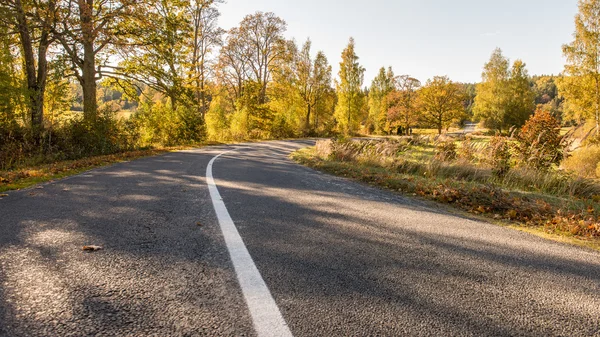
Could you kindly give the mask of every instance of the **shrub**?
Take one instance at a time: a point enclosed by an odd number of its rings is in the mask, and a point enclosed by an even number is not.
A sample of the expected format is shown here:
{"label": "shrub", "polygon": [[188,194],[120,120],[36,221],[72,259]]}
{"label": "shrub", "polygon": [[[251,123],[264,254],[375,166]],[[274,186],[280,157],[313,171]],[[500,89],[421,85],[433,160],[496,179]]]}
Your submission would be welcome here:
{"label": "shrub", "polygon": [[592,178],[600,177],[598,174],[597,169],[600,163],[600,145],[593,145],[578,149],[563,161],[562,166],[565,169],[583,177]]}
{"label": "shrub", "polygon": [[444,162],[449,162],[454,161],[457,157],[457,148],[455,142],[451,141],[441,141],[443,142],[438,142],[436,146],[436,150],[435,159]]}
{"label": "shrub", "polygon": [[489,147],[489,155],[488,159],[491,166],[493,174],[498,177],[504,177],[508,173],[511,168],[511,158],[510,145],[509,140],[505,137],[499,136],[495,136],[490,140]]}
{"label": "shrub", "polygon": [[318,140],[315,147],[317,156],[321,158],[322,159],[328,159],[331,155],[332,153],[333,141],[329,139],[325,140]]}
{"label": "shrub", "polygon": [[531,118],[526,122],[518,136],[519,145],[517,148],[522,164],[536,169],[548,169],[553,164],[558,164],[562,160],[564,148],[562,138],[560,134],[560,122],[548,112],[539,108]]}

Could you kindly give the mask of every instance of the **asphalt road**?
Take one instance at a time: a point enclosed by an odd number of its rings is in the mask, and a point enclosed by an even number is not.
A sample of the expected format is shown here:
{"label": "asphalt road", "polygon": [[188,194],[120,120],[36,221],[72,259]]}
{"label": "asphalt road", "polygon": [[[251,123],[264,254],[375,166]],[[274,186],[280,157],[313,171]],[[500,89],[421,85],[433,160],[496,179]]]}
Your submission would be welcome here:
{"label": "asphalt road", "polygon": [[[311,141],[241,144],[214,162],[213,175],[227,209],[293,335],[298,336],[484,336],[600,336],[600,253],[553,242],[524,233],[450,214],[432,204],[393,194],[301,167],[287,159],[287,154]],[[216,155],[233,147],[216,147],[176,153],[119,164],[32,189],[10,193],[0,200],[0,336],[253,336],[255,332],[212,206],[205,178],[207,163]],[[105,247],[102,251],[87,253],[80,250],[86,243]]]}

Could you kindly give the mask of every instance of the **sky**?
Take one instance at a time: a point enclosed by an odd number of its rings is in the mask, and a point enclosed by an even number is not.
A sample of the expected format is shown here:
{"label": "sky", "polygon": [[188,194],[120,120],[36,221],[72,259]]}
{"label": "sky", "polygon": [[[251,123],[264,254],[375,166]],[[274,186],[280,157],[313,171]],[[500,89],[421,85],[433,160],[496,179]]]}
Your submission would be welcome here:
{"label": "sky", "polygon": [[311,39],[314,54],[319,50],[324,51],[333,67],[334,76],[337,76],[341,54],[350,37],[354,37],[360,64],[366,68],[364,85],[368,86],[381,67],[391,66],[397,75],[408,74],[424,82],[433,76],[446,75],[456,82],[480,82],[483,67],[496,47],[502,48],[504,55],[512,61],[520,59],[526,63],[530,75],[557,74],[562,71],[564,63],[561,46],[571,41],[574,29],[574,17],[577,12],[577,0],[381,0],[227,0],[219,6],[221,14],[220,25],[226,29],[237,26],[244,16],[260,11],[274,13],[287,22],[286,37],[302,44],[307,38]]}

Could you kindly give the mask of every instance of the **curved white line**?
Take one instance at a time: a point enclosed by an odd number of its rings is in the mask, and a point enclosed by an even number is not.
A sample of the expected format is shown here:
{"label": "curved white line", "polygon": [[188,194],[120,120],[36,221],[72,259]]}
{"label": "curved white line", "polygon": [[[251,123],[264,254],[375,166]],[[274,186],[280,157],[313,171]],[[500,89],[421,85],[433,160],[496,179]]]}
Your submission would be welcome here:
{"label": "curved white line", "polygon": [[251,315],[256,332],[259,337],[291,337],[292,335],[278,307],[247,249],[221,197],[214,180],[212,172],[213,163],[221,156],[232,151],[227,151],[216,156],[209,162],[206,172],[206,179],[212,201],[225,242],[247,305]]}

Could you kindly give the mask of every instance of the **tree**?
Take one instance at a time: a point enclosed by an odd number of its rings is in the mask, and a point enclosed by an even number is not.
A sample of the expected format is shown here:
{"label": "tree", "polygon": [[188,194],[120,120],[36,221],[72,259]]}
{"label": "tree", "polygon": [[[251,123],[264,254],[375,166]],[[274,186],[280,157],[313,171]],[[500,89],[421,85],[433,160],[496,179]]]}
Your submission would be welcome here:
{"label": "tree", "polygon": [[535,94],[530,84],[530,80],[524,63],[520,60],[516,60],[513,64],[508,85],[509,94],[508,105],[503,122],[504,126],[515,126],[519,127],[523,126],[535,109]]}
{"label": "tree", "polygon": [[415,124],[419,119],[417,102],[418,100],[417,90],[421,85],[420,81],[408,75],[403,75],[395,78],[395,89],[388,94],[388,100],[389,108],[387,112],[388,123],[392,126],[396,126],[400,125],[404,128],[404,133],[408,135],[410,131],[411,126]]}
{"label": "tree", "polygon": [[3,7],[2,21],[10,27],[14,27],[18,33],[21,49],[27,85],[28,105],[32,133],[35,140],[39,140],[43,128],[44,106],[44,95],[47,81],[48,69],[47,53],[53,41],[52,30],[56,22],[56,1],[52,0],[45,2],[34,2],[26,0],[6,0]]}
{"label": "tree", "polygon": [[14,50],[17,49],[18,39],[8,34],[8,27],[0,26],[0,131],[0,142],[2,142],[2,136],[7,134],[19,126],[18,120],[21,114],[21,110],[22,102],[26,95],[26,89],[23,84],[23,74],[21,73],[19,63],[20,63],[19,56]]}
{"label": "tree", "polygon": [[123,39],[127,36],[127,29],[131,29],[125,19],[132,14],[131,10],[142,11],[147,7],[135,0],[58,0],[57,13],[57,20],[60,24],[53,28],[53,35],[60,43],[72,66],[73,74],[79,82],[83,91],[83,102],[84,118],[90,122],[96,121],[97,113],[97,81],[102,78],[102,70],[109,61],[110,54],[106,53],[108,47],[119,45],[124,43]]}
{"label": "tree", "polygon": [[190,2],[181,0],[152,0],[145,11],[138,11],[133,21],[136,27],[136,34],[132,35],[127,43],[135,47],[125,49],[124,58],[116,72],[110,74],[119,78],[140,82],[165,95],[169,98],[173,110],[177,110],[181,100],[189,107],[191,100],[190,94],[185,85],[188,62],[186,55],[187,48],[186,43],[190,41],[191,30],[190,18],[186,16],[186,10]]}
{"label": "tree", "polygon": [[475,118],[482,120],[487,127],[502,131],[505,125],[504,118],[508,104],[509,94],[509,81],[510,77],[509,66],[509,60],[502,55],[501,49],[497,48],[493,52],[489,62],[485,64],[482,76],[483,81],[477,86],[477,95],[475,98],[475,103],[473,110]]}
{"label": "tree", "polygon": [[220,51],[219,60],[217,66],[217,71],[219,82],[227,88],[233,104],[235,100],[239,99],[243,94],[244,83],[248,79],[248,75],[250,71],[249,60],[249,51],[241,37],[241,33],[239,33],[239,28],[235,27],[228,31],[226,40]]}
{"label": "tree", "polygon": [[358,63],[359,58],[355,52],[355,42],[353,38],[350,38],[349,43],[342,53],[342,60],[340,63],[339,78],[336,82],[336,91],[338,102],[336,107],[335,114],[340,130],[349,135],[355,132],[358,128],[360,115],[364,102],[364,95],[361,89],[364,79],[364,73],[365,69]]}
{"label": "tree", "polygon": [[563,52],[568,61],[565,67],[565,79],[558,82],[560,93],[565,99],[570,110],[575,111],[575,115],[579,115],[585,118],[593,118],[596,124],[596,132],[600,132],[600,0],[578,0],[579,11],[575,18],[575,25],[574,40],[569,44],[563,45]]}
{"label": "tree", "polygon": [[509,70],[510,63],[508,59],[503,57],[500,49],[496,49],[493,53],[491,59],[484,67],[483,78],[483,82],[477,86],[477,94],[475,98],[474,113],[476,118],[482,120],[487,127],[500,131],[509,129],[512,126],[521,127],[532,113],[535,107],[534,102],[534,93],[530,84],[530,79],[525,68],[525,63],[517,59]]}
{"label": "tree", "polygon": [[304,130],[304,134],[310,134],[312,129],[310,123],[312,115],[316,108],[324,97],[325,94],[331,86],[331,68],[325,55],[322,51],[318,52],[314,60],[311,57],[310,53],[311,45],[311,41],[307,40],[304,44],[300,52],[295,54],[293,65],[294,70],[292,80],[302,100],[305,107]]}
{"label": "tree", "polygon": [[459,84],[453,82],[447,77],[436,76],[432,80],[428,80],[425,86],[419,90],[419,107],[421,111],[421,121],[427,125],[434,126],[438,131],[441,135],[442,129],[446,128],[454,121],[462,116],[465,110],[464,105],[464,94]]}
{"label": "tree", "polygon": [[245,17],[240,24],[239,29],[231,32],[239,34],[240,41],[246,50],[240,55],[247,58],[247,63],[252,75],[252,79],[260,85],[260,91],[258,99],[259,104],[263,104],[267,102],[267,87],[271,77],[271,73],[277,61],[285,56],[285,40],[282,35],[287,30],[287,25],[285,21],[274,14],[270,12],[265,13],[261,12],[256,13]]}
{"label": "tree", "polygon": [[380,134],[385,132],[389,132],[389,130],[386,126],[387,122],[387,102],[386,102],[388,95],[394,88],[394,74],[391,68],[386,69],[382,67],[377,75],[373,80],[370,88],[368,97],[369,105],[369,119],[371,124],[374,128],[375,132]]}
{"label": "tree", "polygon": [[209,106],[209,93],[207,83],[211,74],[211,68],[214,64],[214,60],[210,57],[214,54],[214,49],[222,44],[222,36],[225,31],[218,26],[218,19],[220,14],[215,5],[225,2],[222,0],[192,0],[187,7],[187,13],[190,18],[191,24],[191,40],[189,65],[190,69],[188,76],[188,85],[192,87],[197,106],[203,116],[208,110]]}

